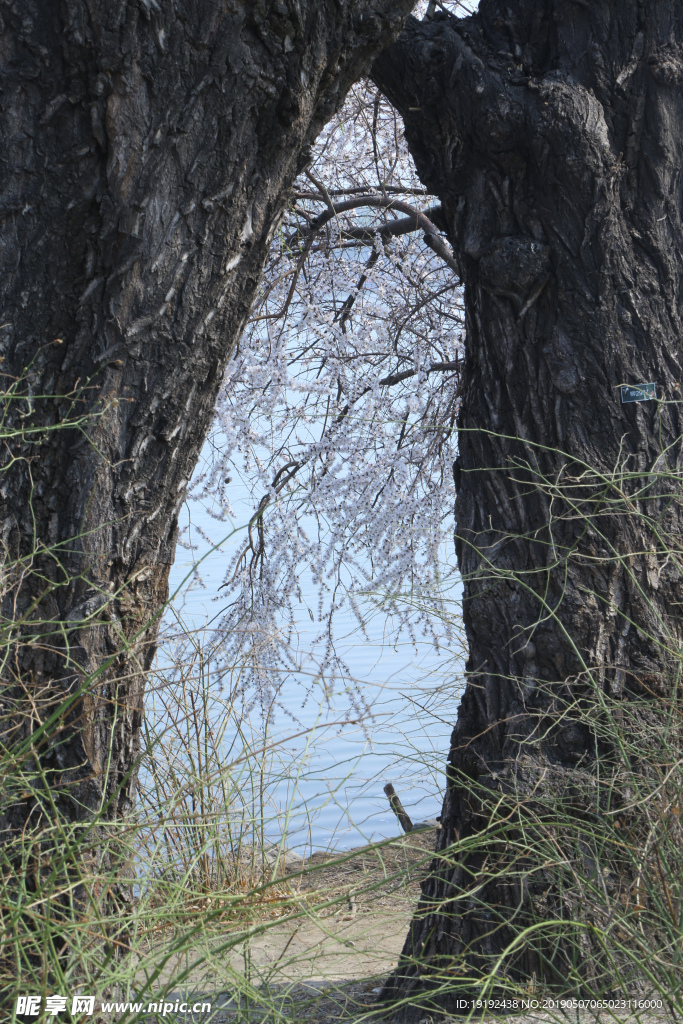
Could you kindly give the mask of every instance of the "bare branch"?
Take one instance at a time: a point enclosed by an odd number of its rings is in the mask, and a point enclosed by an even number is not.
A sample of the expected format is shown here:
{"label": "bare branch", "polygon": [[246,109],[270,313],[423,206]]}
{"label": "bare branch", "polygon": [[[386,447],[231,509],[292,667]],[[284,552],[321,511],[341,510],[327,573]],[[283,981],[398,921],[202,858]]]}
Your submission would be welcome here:
{"label": "bare branch", "polygon": [[[419,371],[415,369],[410,370],[388,376],[379,381],[380,386],[392,386],[407,379],[417,375]],[[443,372],[452,371],[459,371],[460,365],[458,361],[446,362],[431,363],[426,372],[430,373],[439,371]]]}
{"label": "bare branch", "polygon": [[[317,216],[305,233],[311,240],[332,218],[355,209],[366,207],[397,211],[407,214],[407,223],[403,222],[401,229],[398,233],[403,234],[412,231],[425,231],[425,241],[459,278],[459,269],[447,242],[440,234],[437,227],[425,212],[416,209],[397,197],[392,199],[377,195],[365,195],[335,205]],[[295,245],[296,235],[291,235],[288,244]],[[376,232],[382,234],[383,227]]]}

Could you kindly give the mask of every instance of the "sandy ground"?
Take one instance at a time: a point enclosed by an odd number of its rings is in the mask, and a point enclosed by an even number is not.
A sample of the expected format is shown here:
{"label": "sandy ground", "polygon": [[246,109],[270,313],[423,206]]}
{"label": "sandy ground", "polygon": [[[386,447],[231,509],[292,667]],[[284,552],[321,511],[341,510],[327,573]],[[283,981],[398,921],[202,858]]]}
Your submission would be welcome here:
{"label": "sandy ground", "polygon": [[[184,984],[188,990],[213,991],[232,972],[247,973],[255,985],[307,981],[328,982],[385,976],[397,961],[419,893],[419,879],[428,867],[435,833],[400,838],[380,850],[362,849],[335,858],[316,855],[301,870],[289,871],[282,880],[286,898],[286,909],[281,911],[276,901],[271,913],[264,909],[253,922],[249,941],[239,941],[239,932],[206,938],[180,958],[170,957],[158,980],[163,983],[183,969],[188,972]],[[143,967],[136,978],[141,984],[146,973]]]}
{"label": "sandy ground", "polygon": [[[173,984],[174,996],[182,1000],[189,993],[212,1002],[216,1024],[242,1020],[297,1020],[314,1022],[355,1021],[372,1011],[380,985],[397,962],[420,891],[419,880],[428,869],[436,833],[428,832],[399,837],[381,849],[362,848],[336,857],[316,855],[303,865],[290,865],[277,888],[285,898],[284,920],[276,901],[270,913],[266,908],[255,918],[247,942],[236,932],[205,936],[179,958],[171,955],[145,997],[150,1000],[173,979],[184,973],[182,984]],[[238,1007],[233,1000],[236,975],[242,992],[247,978],[252,996],[251,1005]],[[138,971],[136,981],[140,991],[155,959],[151,958]],[[264,1000],[279,1007],[279,1011],[264,1013]],[[156,953],[169,942],[160,939]]]}

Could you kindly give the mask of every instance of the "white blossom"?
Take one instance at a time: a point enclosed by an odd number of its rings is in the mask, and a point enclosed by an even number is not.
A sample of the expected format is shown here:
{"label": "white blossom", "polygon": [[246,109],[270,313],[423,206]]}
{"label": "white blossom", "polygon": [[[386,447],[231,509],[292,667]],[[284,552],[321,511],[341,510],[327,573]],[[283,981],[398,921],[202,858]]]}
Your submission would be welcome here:
{"label": "white blossom", "polygon": [[302,599],[302,579],[309,577],[318,589],[317,607],[308,610],[318,629],[319,672],[329,685],[347,670],[335,647],[335,614],[350,607],[363,630],[369,601],[382,606],[389,634],[428,638],[435,644],[449,642],[440,599],[455,579],[452,527],[459,365],[464,353],[462,296],[456,272],[414,232],[389,237],[370,233],[359,239],[358,228],[376,232],[405,213],[362,206],[333,217],[313,238],[308,228],[328,207],[362,195],[402,201],[423,212],[436,205],[422,187],[409,156],[399,117],[369,84],[359,84],[317,142],[311,165],[296,183],[285,219],[276,235],[250,321],[227,370],[217,406],[215,428],[220,450],[210,469],[193,481],[194,498],[212,497],[218,519],[231,517],[229,478],[247,480],[255,507],[248,537],[228,566],[221,595],[230,605],[216,632],[223,665],[241,672],[245,687],[269,700],[284,672],[302,668],[295,635]]}

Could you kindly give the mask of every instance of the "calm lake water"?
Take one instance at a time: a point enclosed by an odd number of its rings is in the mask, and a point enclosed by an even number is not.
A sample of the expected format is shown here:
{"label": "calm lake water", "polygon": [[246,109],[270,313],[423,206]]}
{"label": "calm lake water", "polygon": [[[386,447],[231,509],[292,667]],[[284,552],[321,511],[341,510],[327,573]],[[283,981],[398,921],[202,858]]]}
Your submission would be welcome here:
{"label": "calm lake water", "polygon": [[[390,780],[414,822],[440,814],[447,750],[462,687],[463,661],[459,651],[436,652],[430,644],[386,643],[384,615],[371,615],[366,625],[368,639],[362,636],[351,613],[341,613],[336,620],[337,647],[351,671],[352,685],[339,688],[327,701],[312,688],[310,674],[292,675],[284,681],[270,730],[270,775],[280,779],[268,794],[272,839],[286,826],[289,847],[300,849],[348,848],[397,834],[399,828],[382,788]],[[192,552],[179,546],[171,577],[171,594],[177,589],[200,557],[202,582],[183,587],[175,601],[185,624],[195,630],[216,619],[221,610],[220,586],[241,532],[212,552],[206,536],[215,544],[230,532],[231,526],[217,523],[203,504],[188,501],[181,516],[181,525],[190,527],[184,538],[197,546]],[[237,515],[246,523],[253,507],[245,491],[230,498]],[[368,709],[360,723],[350,724],[358,713],[348,710],[360,696]],[[313,637],[313,626],[301,620],[300,644]],[[314,592],[305,593],[304,600],[315,606]]]}

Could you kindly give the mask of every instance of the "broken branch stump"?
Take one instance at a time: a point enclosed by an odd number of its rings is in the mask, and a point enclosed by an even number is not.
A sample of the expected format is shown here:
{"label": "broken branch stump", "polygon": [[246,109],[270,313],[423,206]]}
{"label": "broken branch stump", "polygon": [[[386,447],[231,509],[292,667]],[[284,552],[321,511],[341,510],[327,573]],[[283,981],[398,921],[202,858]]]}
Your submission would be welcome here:
{"label": "broken branch stump", "polygon": [[404,809],[398,796],[395,791],[394,787],[391,783],[387,783],[384,787],[384,791],[388,798],[391,808],[397,817],[404,832],[408,833],[413,830],[413,825],[410,818]]}

